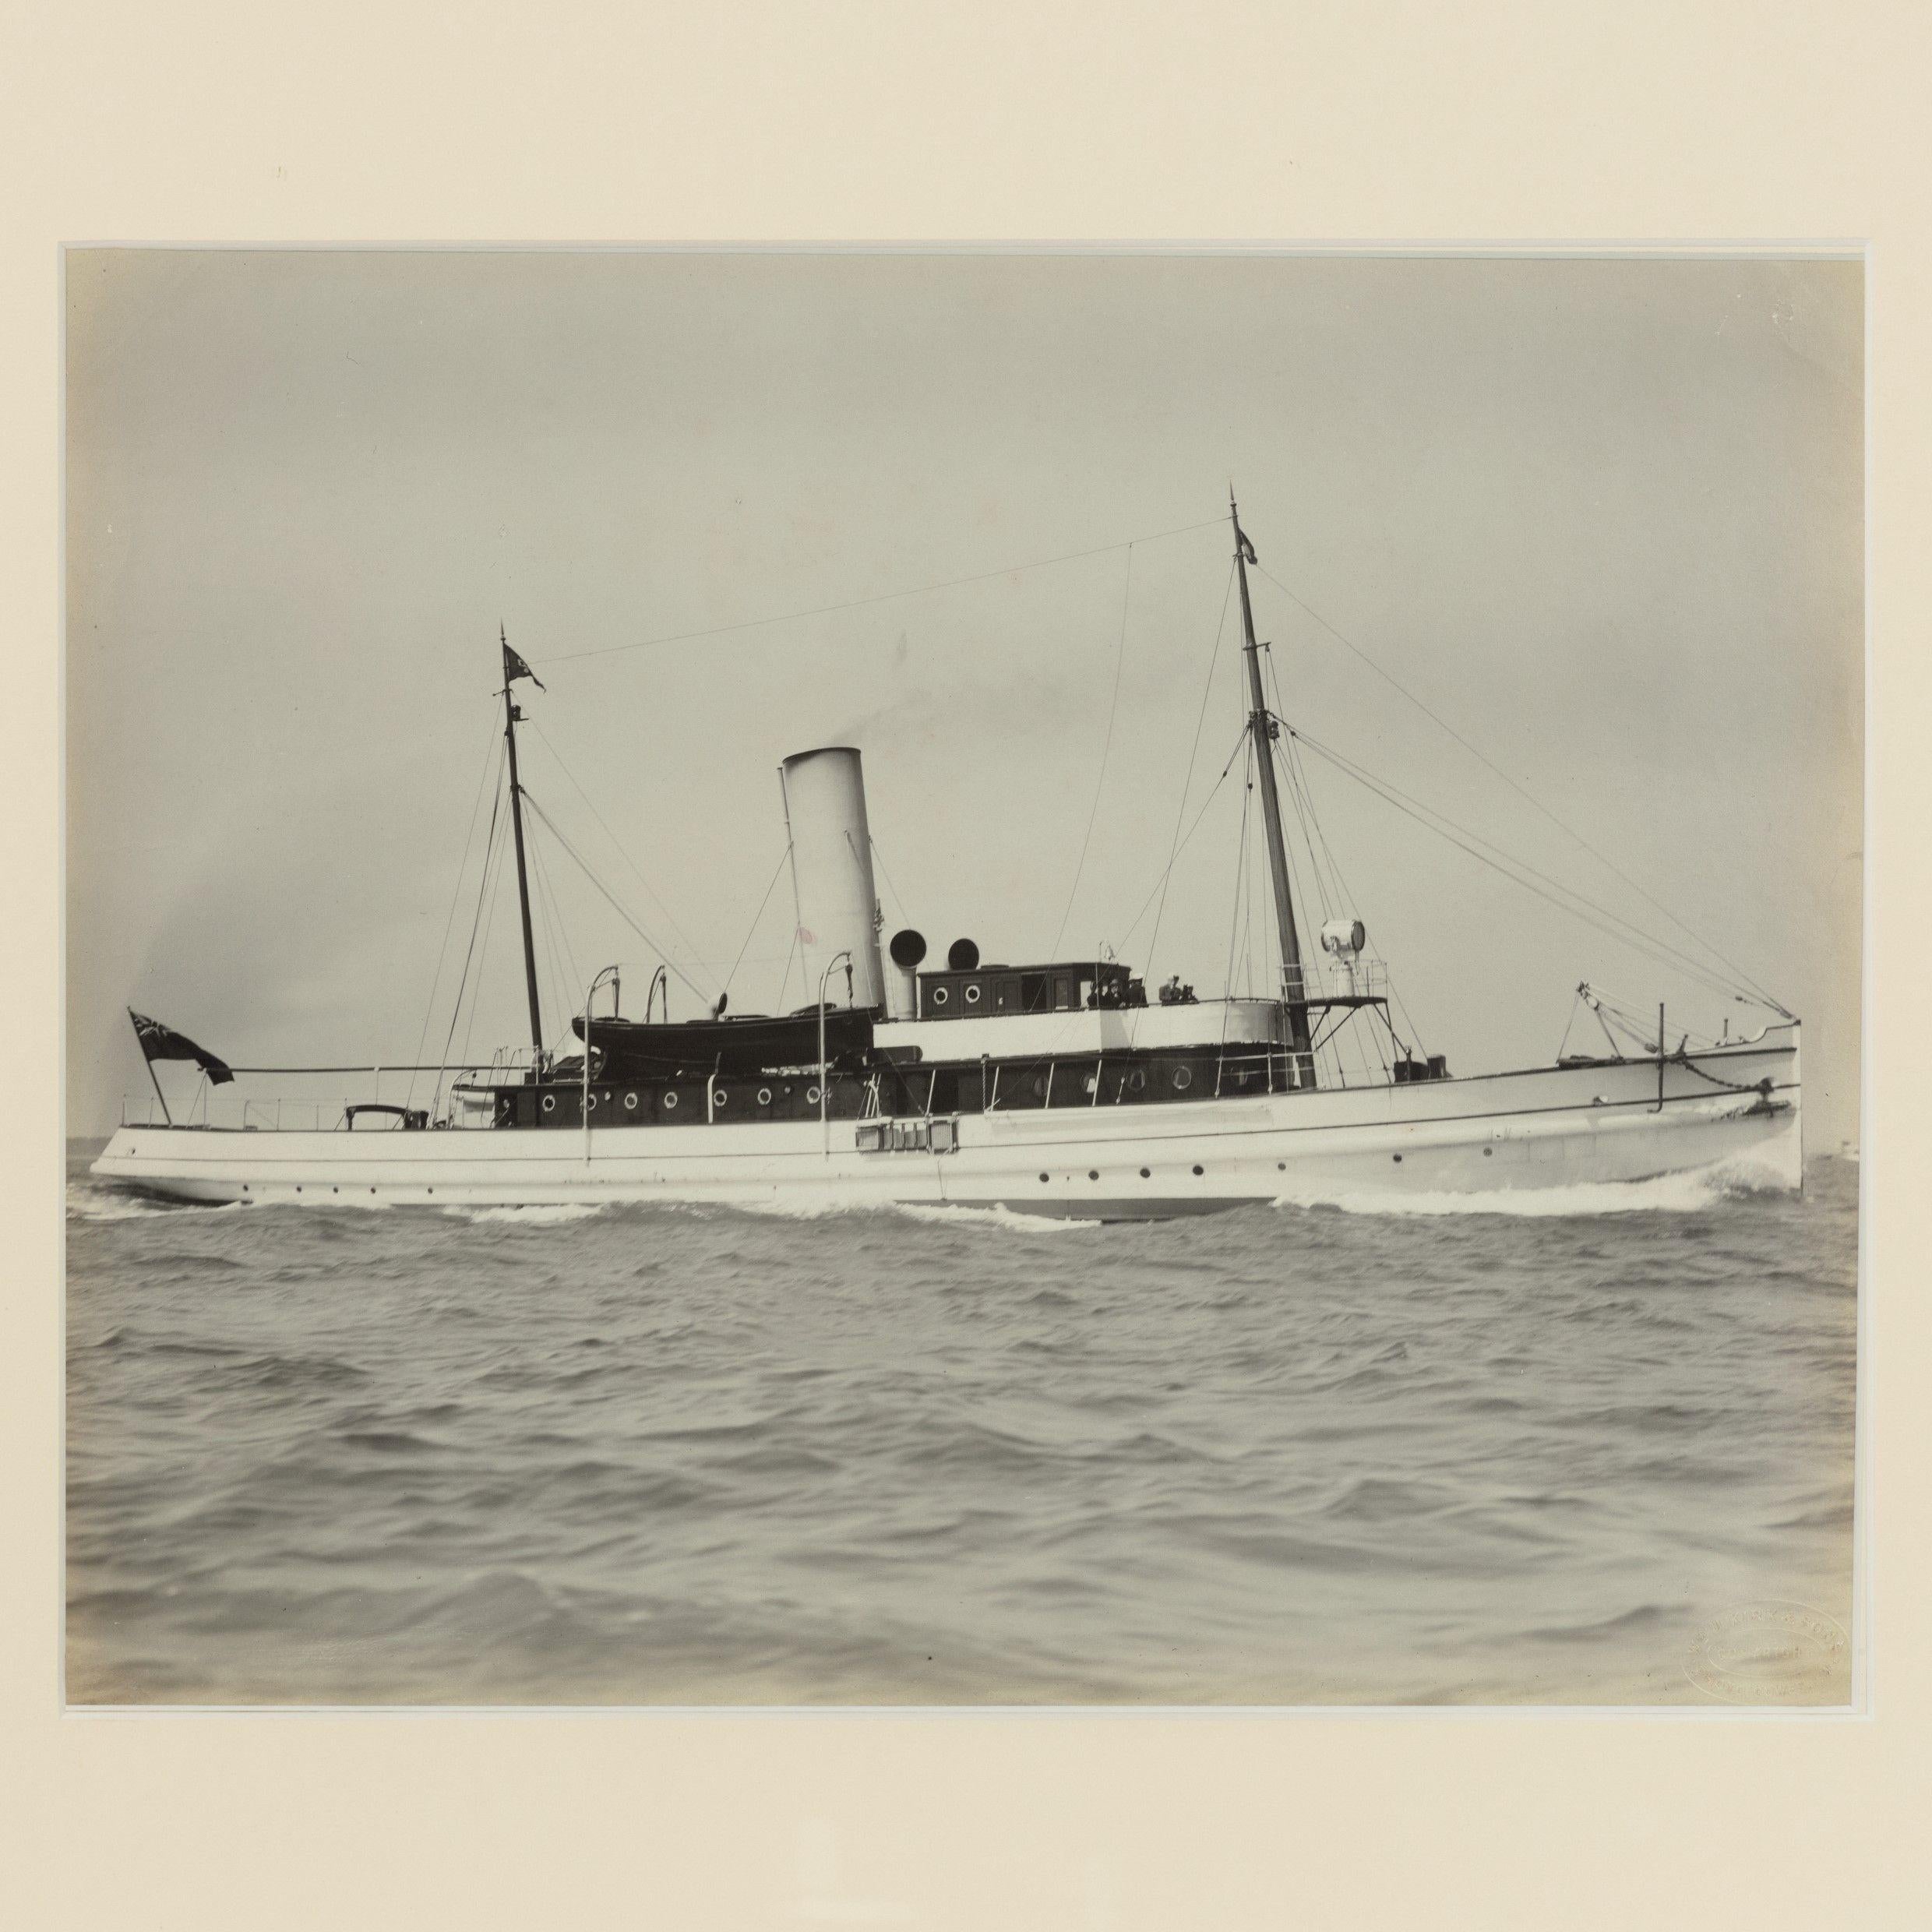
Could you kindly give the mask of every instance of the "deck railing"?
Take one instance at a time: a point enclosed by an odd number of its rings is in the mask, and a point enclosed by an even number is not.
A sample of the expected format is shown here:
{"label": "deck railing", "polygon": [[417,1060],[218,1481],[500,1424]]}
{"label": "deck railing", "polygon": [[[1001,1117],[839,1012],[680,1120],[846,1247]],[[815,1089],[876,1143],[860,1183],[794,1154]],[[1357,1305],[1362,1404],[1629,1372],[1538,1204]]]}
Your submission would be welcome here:
{"label": "deck railing", "polygon": [[298,1080],[358,1081],[358,1091],[316,1093],[245,1094],[225,1086],[217,1089],[204,1078],[185,1099],[173,1098],[166,1106],[152,1090],[122,1095],[120,1124],[124,1126],[195,1126],[234,1130],[375,1132],[402,1126],[401,1117],[386,1116],[351,1122],[349,1109],[370,1105],[402,1104],[435,1111],[434,1125],[457,1128],[492,1125],[494,1109],[486,1100],[480,1106],[459,1091],[467,1084],[480,1087],[512,1084],[528,1076],[535,1059],[531,1049],[499,1049],[488,1059],[432,1066],[237,1069],[237,1081],[270,1074]]}

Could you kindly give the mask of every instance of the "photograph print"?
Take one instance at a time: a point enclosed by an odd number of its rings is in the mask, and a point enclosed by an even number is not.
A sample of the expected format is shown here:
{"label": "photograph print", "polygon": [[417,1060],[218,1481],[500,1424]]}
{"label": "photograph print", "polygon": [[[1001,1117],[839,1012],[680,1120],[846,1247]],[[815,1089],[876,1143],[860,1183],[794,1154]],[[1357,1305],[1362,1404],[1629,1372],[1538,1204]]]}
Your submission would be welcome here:
{"label": "photograph print", "polygon": [[97,248],[65,257],[66,1142],[65,1696],[71,1706],[1853,1706],[1863,854],[1864,265],[1856,256]]}

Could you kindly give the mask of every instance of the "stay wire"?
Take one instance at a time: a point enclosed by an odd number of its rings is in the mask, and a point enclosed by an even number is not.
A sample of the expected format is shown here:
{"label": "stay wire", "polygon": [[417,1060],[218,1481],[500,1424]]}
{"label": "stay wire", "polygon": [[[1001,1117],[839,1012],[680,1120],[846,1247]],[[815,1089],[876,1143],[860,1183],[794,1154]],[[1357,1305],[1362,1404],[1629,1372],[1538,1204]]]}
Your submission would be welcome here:
{"label": "stay wire", "polygon": [[1237,857],[1228,960],[1225,980],[1225,992],[1222,1017],[1222,1046],[1225,1050],[1229,1003],[1234,997],[1234,962],[1243,904],[1248,857],[1248,830],[1254,777],[1253,746],[1250,738],[1244,776],[1242,814],[1237,844]]}
{"label": "stay wire", "polygon": [[[1528,891],[1658,962],[1673,967],[1705,989],[1738,997],[1737,989],[1668,943],[1630,925],[1615,915],[1460,826],[1302,732],[1295,735],[1320,756],[1420,823]],[[1531,880],[1541,880],[1551,890],[1541,890]]]}
{"label": "stay wire", "polygon": [[[476,825],[480,816],[481,802],[495,765],[498,769],[500,787],[500,767],[507,749],[497,732],[492,701],[490,731],[457,874],[453,881],[451,901],[432,977],[414,1061],[421,1063],[457,906],[460,902]],[[413,1105],[415,1079],[413,1070],[404,1106]]]}
{"label": "stay wire", "polygon": [[1148,946],[1148,972],[1153,974],[1156,949],[1173,867],[1179,850],[1181,825],[1184,819],[1201,732],[1206,716],[1226,624],[1226,617],[1235,580],[1235,564],[1231,561],[1213,650],[1211,653],[1179,803],[1168,864],[1159,883],[1160,901]]}
{"label": "stay wire", "polygon": [[[1325,851],[1338,890],[1338,903],[1343,910],[1362,911],[1362,904],[1350,887],[1315,805],[1312,784],[1296,749],[1296,733],[1283,721],[1282,757],[1307,802],[1310,818]],[[1390,1003],[1400,1011],[1405,1028],[1426,1054],[1423,1031],[1418,1026],[1391,977],[1387,982]],[[1380,1038],[1371,1031],[1377,1058],[1386,1075],[1389,1070],[1388,1060],[1380,1048]]]}
{"label": "stay wire", "polygon": [[978,573],[936,583],[888,591],[823,605],[580,651],[557,654],[532,661],[542,666],[605,657],[677,643],[693,641],[849,611],[924,595],[1109,554],[1123,548],[1156,542],[1209,527],[1222,527],[1225,520],[1217,518],[1044,559]]}
{"label": "stay wire", "polygon": [[1183,837],[1133,918],[1121,935],[1120,945],[1124,949],[1165,885],[1179,852],[1184,851],[1194,837],[1219,790],[1252,736],[1244,724],[1235,746]]}
{"label": "stay wire", "polygon": [[697,949],[679,925],[668,905],[659,897],[601,814],[539,722],[534,719],[530,721],[557,765],[605,833],[612,846],[679,940],[694,966],[702,964]]}
{"label": "stay wire", "polygon": [[477,1016],[480,1007],[482,980],[494,925],[494,907],[511,841],[507,837],[499,842],[494,872],[488,882],[488,905],[483,915],[481,946],[477,954],[476,989],[471,996],[468,1021],[465,1029],[464,1063],[468,1063]]}
{"label": "stay wire", "polygon": [[1768,992],[1638,883],[1408,689],[1301,597],[1258,564],[1257,571],[1304,612],[1555,826],[1597,860],[1733,975],[1733,983],[1726,991],[1747,990],[1787,1018],[1789,1011]]}
{"label": "stay wire", "polygon": [[[883,850],[875,837],[870,837],[870,843],[873,854],[878,863],[881,873],[897,905],[901,919],[910,924],[911,916],[907,903],[897,887],[889,871]],[[781,857],[781,869],[784,862]]]}
{"label": "stay wire", "polygon": [[1133,546],[1130,542],[1127,547],[1116,667],[1102,754],[1094,795],[1066,903],[1047,957],[1057,960],[1060,943],[1073,909],[1089,848],[1104,788],[1123,672],[1133,571]]}
{"label": "stay wire", "polygon": [[[1736,997],[1744,996],[1698,961],[1628,922],[1462,826],[1302,732],[1295,735],[1333,765],[1416,821],[1525,889],[1652,959],[1681,972],[1706,989]],[[1548,890],[1541,890],[1532,880],[1541,880]]]}
{"label": "stay wire", "polygon": [[[475,956],[478,932],[483,923],[485,904],[488,892],[492,859],[497,851],[497,838],[502,798],[502,763],[499,760],[498,780],[478,890],[477,904],[464,967],[453,1005],[451,1021],[441,1059],[446,1067],[457,1027],[460,1021],[471,965]],[[439,1107],[442,1082],[440,1074],[432,1097],[432,1114]]]}
{"label": "stay wire", "polygon": [[[1279,678],[1271,648],[1264,647],[1264,670],[1272,702],[1271,715],[1282,728],[1279,740],[1271,739],[1271,751],[1286,777],[1309,850],[1310,861],[1326,917],[1337,916],[1357,906],[1317,809],[1311,787],[1295,749],[1295,734],[1286,721]],[[1367,1052],[1349,1015],[1330,1030],[1337,1040],[1336,1056],[1339,1065],[1339,1036],[1346,1031],[1353,1038],[1366,1080],[1373,1077]],[[1389,1062],[1373,1028],[1369,1028],[1369,1038],[1384,1078],[1390,1074]],[[1332,904],[1322,883],[1324,857],[1334,890]],[[1390,998],[1400,1003],[1391,984]],[[1405,1021],[1415,1031],[1405,1008]]]}
{"label": "stay wire", "polygon": [[721,987],[721,998],[728,993],[764,914],[778,880],[784,869],[788,853],[781,852],[778,862],[746,934],[738,955]]}
{"label": "stay wire", "polygon": [[665,947],[626,910],[591,868],[588,863],[525,787],[522,794],[526,800],[562,849],[616,914],[660,958],[667,969],[700,1000],[708,1005],[714,1003],[712,999],[687,975]]}
{"label": "stay wire", "polygon": [[[533,838],[530,842],[531,864],[537,880],[552,981],[552,1010],[562,1028],[563,1014],[576,1010],[576,989],[586,985],[571,946],[556,890],[542,852],[541,841]],[[564,978],[566,963],[569,969],[569,981]]]}

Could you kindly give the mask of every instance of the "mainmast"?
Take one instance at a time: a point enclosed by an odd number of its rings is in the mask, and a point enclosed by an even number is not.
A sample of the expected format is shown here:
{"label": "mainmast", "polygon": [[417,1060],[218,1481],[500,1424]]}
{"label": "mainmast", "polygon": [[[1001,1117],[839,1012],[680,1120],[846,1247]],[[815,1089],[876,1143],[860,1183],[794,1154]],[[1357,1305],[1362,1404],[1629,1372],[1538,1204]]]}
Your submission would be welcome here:
{"label": "mainmast", "polygon": [[540,689],[544,688],[521,657],[508,646],[506,631],[499,621],[499,639],[502,649],[508,765],[530,1025],[535,1062],[532,1077],[540,1070],[544,1049],[527,876],[515,727],[524,714],[511,697],[511,685],[519,677],[530,678]]}
{"label": "mainmast", "polygon": [[1241,528],[1231,490],[1230,514],[1235,536],[1250,701],[1250,723],[1258,773],[1282,968],[1284,998],[1289,1022],[1296,1081],[1299,1087],[1312,1088],[1316,1082],[1306,998],[1271,747],[1279,730],[1265,703],[1246,570],[1256,555]]}

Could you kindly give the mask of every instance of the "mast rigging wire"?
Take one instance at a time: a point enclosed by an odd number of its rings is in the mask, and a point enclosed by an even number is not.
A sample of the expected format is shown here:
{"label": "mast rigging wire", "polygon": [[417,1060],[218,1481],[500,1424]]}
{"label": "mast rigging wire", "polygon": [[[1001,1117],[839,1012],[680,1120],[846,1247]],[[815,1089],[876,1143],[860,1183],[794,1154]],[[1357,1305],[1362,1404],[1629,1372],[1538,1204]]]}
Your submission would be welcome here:
{"label": "mast rigging wire", "polygon": [[[889,872],[883,851],[875,837],[870,838],[873,855],[878,862],[880,872],[898,907],[900,916],[908,925],[911,924],[911,917],[907,904]],[[781,868],[784,862],[781,858]]]}
{"label": "mast rigging wire", "polygon": [[[477,1014],[480,1007],[482,977],[494,924],[494,904],[512,842],[507,835],[497,843],[494,873],[486,878],[488,906],[481,914],[481,946],[476,954],[476,991],[471,996],[468,1022],[465,1028],[464,1059],[468,1059]],[[453,1035],[456,1017],[453,1014],[451,1032]],[[447,1045],[444,1057],[448,1058]]]}
{"label": "mast rigging wire", "polygon": [[1216,518],[1054,557],[975,573],[934,583],[884,592],[833,604],[583,650],[559,654],[531,661],[543,666],[608,656],[672,643],[697,640],[887,603],[1109,554],[1123,548],[1158,541],[1210,527],[1220,527],[1225,520]]}
{"label": "mast rigging wire", "polygon": [[[488,739],[457,873],[453,884],[452,897],[432,976],[414,1062],[421,1063],[457,908],[459,904],[484,791],[489,781],[493,761],[497,767],[497,785],[501,784],[501,767],[507,750],[499,735],[495,707],[492,701]],[[415,1066],[411,1067],[412,1077],[406,1095],[405,1106],[413,1105]]]}
{"label": "mast rigging wire", "polygon": [[[1741,998],[1735,983],[1725,982],[1698,961],[1558,882],[1409,795],[1302,732],[1293,735],[1336,767],[1417,822],[1525,889],[1658,962],[1673,968],[1708,989]],[[1540,880],[1550,890],[1541,890],[1531,879]]]}
{"label": "mast rigging wire", "polygon": [[[1235,580],[1236,566],[1231,559],[1213,650],[1210,661],[1180,799],[1177,809],[1174,838],[1171,844],[1169,859],[1159,882],[1160,901],[1148,946],[1148,972],[1151,975],[1160,927],[1164,915],[1169,883],[1179,848],[1179,835],[1192,780],[1192,775],[1226,624],[1227,613]],[[1133,924],[1138,925],[1138,915]]]}
{"label": "mast rigging wire", "polygon": [[531,722],[557,765],[591,813],[617,853],[680,941],[694,966],[704,964],[698,957],[698,949],[682,931],[669,906],[659,897],[608,824],[538,720],[531,719]]}
{"label": "mast rigging wire", "polygon": [[1729,991],[1746,990],[1786,1018],[1793,1017],[1778,1000],[1546,806],[1454,728],[1289,587],[1257,563],[1257,570],[1308,615],[1514,791],[1649,904],[1733,976]]}
{"label": "mast rigging wire", "polygon": [[1092,802],[1066,903],[1047,957],[1056,959],[1077,895],[1102,798],[1113,733],[1123,670],[1132,579],[1133,546],[1130,542],[1127,547],[1116,668],[1100,763]]}
{"label": "mast rigging wire", "polygon": [[566,836],[561,832],[527,787],[521,788],[524,799],[587,880],[626,925],[658,955],[670,973],[675,977],[700,1000],[710,1005],[711,998],[682,971],[665,947],[617,900]]}
{"label": "mast rigging wire", "polygon": [[784,870],[789,851],[781,854],[736,957],[722,984],[721,996],[728,992],[763,915],[778,879]]}
{"label": "mast rigging wire", "polygon": [[[502,766],[499,760],[492,811],[478,886],[477,905],[463,970],[453,1006],[450,1024],[441,1059],[446,1063],[461,1011],[472,961],[474,957],[478,931],[483,922],[484,903],[490,880],[492,856],[498,851],[497,839],[502,798]],[[439,1075],[432,1095],[431,1107],[432,1113],[440,1104],[442,1081]]]}
{"label": "mast rigging wire", "polygon": [[1240,756],[1250,734],[1244,724],[1237,743],[1183,837],[1133,919],[1121,934],[1120,943],[1123,947],[1130,939],[1162,890],[1179,855],[1191,842],[1221,786],[1225,783],[1235,761]]}

